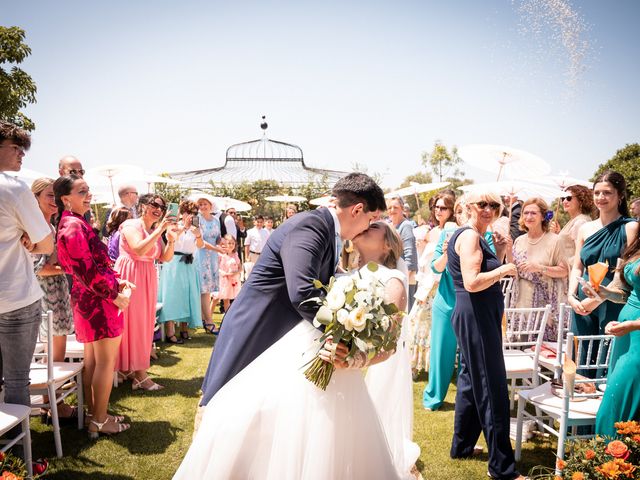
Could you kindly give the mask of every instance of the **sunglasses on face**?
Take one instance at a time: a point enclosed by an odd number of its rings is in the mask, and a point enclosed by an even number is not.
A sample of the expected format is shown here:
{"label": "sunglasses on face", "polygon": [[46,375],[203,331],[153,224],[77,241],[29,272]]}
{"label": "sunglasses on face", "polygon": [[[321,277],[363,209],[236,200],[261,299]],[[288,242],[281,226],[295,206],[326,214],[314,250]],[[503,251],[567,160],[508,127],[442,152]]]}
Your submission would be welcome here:
{"label": "sunglasses on face", "polygon": [[152,202],[148,203],[149,206],[157,209],[159,209],[164,212],[167,208],[164,204],[160,204],[156,202]]}
{"label": "sunglasses on face", "polygon": [[475,202],[475,205],[479,207],[482,210],[487,209],[485,208],[489,207],[493,210],[497,211],[499,210],[501,206],[499,203],[495,202],[479,201],[481,202]]}
{"label": "sunglasses on face", "polygon": [[433,208],[437,210],[444,211],[449,210],[449,207],[445,206],[439,206],[437,205]]}
{"label": "sunglasses on face", "polygon": [[85,174],[85,170],[83,169],[72,169],[68,171],[69,174],[73,174],[82,176]]}
{"label": "sunglasses on face", "polygon": [[561,198],[562,201],[566,201],[570,202],[571,201],[573,197],[571,195],[562,197]]}

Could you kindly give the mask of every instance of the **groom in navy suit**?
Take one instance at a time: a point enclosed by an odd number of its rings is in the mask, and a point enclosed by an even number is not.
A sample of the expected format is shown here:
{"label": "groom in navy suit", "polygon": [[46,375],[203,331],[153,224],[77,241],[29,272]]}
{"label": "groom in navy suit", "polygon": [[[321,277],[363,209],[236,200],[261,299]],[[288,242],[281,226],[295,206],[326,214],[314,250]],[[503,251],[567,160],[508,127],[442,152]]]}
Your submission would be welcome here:
{"label": "groom in navy suit", "polygon": [[334,205],[295,215],[274,230],[240,293],[225,316],[223,325],[212,354],[202,387],[203,393],[202,405],[206,405],[219,389],[263,352],[288,332],[302,319],[313,321],[317,308],[301,305],[304,300],[319,295],[320,291],[313,287],[312,281],[317,278],[325,285],[334,273],[338,262],[338,249],[343,240],[351,239],[367,229],[370,222],[376,219],[386,206],[383,192],[373,179],[363,173],[352,173],[339,180],[333,188]]}

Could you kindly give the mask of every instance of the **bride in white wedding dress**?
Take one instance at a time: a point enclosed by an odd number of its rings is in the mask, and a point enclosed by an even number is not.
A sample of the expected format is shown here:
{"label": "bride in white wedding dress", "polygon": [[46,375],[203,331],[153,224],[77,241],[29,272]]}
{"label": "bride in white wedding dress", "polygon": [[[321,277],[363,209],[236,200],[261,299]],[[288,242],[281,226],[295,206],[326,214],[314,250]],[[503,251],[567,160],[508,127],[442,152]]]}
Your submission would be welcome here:
{"label": "bride in white wedding dress", "polygon": [[[358,368],[347,368],[346,348],[338,348],[334,363],[336,369],[326,390],[321,390],[305,378],[303,373],[306,363],[313,358],[318,349],[317,339],[322,334],[309,321],[301,320],[295,327],[222,387],[207,405],[197,433],[173,480],[213,479],[344,480],[415,478],[408,474],[398,474],[405,469],[396,465],[383,427],[364,380],[363,371]],[[394,303],[403,311],[406,305],[406,288],[397,273],[382,266],[378,271],[384,273],[386,301]],[[361,236],[379,238],[379,263],[384,263],[393,246],[384,241],[380,226],[374,225]],[[368,363],[373,364],[385,360],[391,352],[380,353]]]}

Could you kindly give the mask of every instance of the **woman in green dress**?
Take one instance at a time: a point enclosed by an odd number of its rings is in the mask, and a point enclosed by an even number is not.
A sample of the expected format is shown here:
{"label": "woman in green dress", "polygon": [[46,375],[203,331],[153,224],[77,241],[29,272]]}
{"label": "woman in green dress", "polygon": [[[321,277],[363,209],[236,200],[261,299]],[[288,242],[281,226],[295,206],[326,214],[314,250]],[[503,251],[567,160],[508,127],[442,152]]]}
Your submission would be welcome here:
{"label": "woman in green dress", "polygon": [[603,334],[606,324],[618,318],[622,305],[607,301],[601,303],[584,295],[582,289],[578,289],[578,277],[583,277],[587,282],[589,279],[587,267],[600,262],[608,262],[609,270],[601,285],[606,285],[612,280],[617,260],[630,243],[629,239],[634,239],[639,225],[629,217],[626,194],[626,183],[622,174],[609,170],[602,173],[594,182],[594,202],[599,212],[599,219],[585,223],[579,230],[576,240],[576,252],[580,252],[575,257],[569,280],[568,301],[574,312],[572,330],[577,335],[592,335]]}
{"label": "woman in green dress", "polygon": [[625,282],[631,287],[631,292],[617,320],[606,324],[605,333],[617,336],[613,355],[619,355],[616,364],[610,371],[604,396],[596,418],[596,433],[600,435],[616,436],[616,430],[613,423],[621,421],[640,420],[640,237],[636,232],[635,239],[623,256],[623,269]]}
{"label": "woman in green dress", "polygon": [[[456,297],[452,279],[446,268],[448,239],[456,229],[467,221],[464,197],[460,197],[455,203],[453,210],[456,225],[450,222],[445,225],[441,233],[433,255],[431,266],[433,272],[441,275],[438,289],[433,302],[430,341],[429,380],[423,392],[423,407],[429,411],[434,411],[440,408],[445,399],[455,366],[457,342],[451,322],[451,317],[455,304]],[[492,232],[488,231],[484,235],[490,247],[494,251]]]}

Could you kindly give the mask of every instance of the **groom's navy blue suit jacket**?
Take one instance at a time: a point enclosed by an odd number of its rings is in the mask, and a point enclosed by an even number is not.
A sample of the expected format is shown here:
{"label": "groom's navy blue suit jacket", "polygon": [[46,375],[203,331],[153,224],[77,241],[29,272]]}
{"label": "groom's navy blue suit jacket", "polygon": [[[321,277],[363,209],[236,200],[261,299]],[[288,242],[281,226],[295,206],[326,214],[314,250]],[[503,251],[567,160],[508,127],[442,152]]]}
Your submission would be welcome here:
{"label": "groom's navy blue suit jacket", "polygon": [[311,283],[315,278],[326,284],[334,273],[336,263],[334,219],[328,209],[321,208],[313,211],[296,214],[274,230],[246,282],[224,318],[223,326],[216,342],[202,387],[203,393],[202,405],[206,405],[216,392],[234,376],[296,325],[302,318],[312,321],[318,308],[308,304],[300,306],[301,302],[320,293]]}

